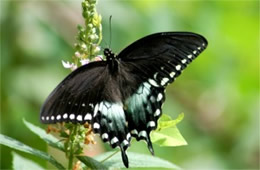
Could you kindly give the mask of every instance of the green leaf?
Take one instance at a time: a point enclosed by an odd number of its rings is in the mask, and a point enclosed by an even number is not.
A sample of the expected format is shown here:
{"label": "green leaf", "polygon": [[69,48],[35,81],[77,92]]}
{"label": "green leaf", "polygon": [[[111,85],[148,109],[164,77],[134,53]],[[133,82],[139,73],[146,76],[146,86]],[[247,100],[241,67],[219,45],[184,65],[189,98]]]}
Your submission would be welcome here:
{"label": "green leaf", "polygon": [[160,118],[158,122],[158,129],[157,127],[156,131],[160,131],[162,129],[168,128],[174,126],[179,123],[179,122],[183,120],[184,116],[184,113],[182,113],[178,115],[178,116],[175,120],[171,120],[173,119],[169,116],[165,114],[163,114]]}
{"label": "green leaf", "polygon": [[177,127],[175,126],[173,126],[173,127],[165,129],[163,129],[159,131],[152,131],[151,134],[151,141],[154,143],[159,145],[160,146],[178,146],[187,145],[187,143],[183,137],[180,133]]}
{"label": "green leaf", "polygon": [[48,144],[53,147],[58,149],[62,151],[65,151],[63,143],[58,140],[60,139],[58,139],[52,135],[51,134],[47,134],[46,131],[34,125],[29,122],[28,122],[24,119],[23,121],[24,123],[27,127],[28,128],[35,134],[45,141]]}
{"label": "green leaf", "polygon": [[13,158],[13,169],[16,170],[43,170],[45,169],[36,163],[30,160],[25,158],[14,152],[12,152]]}
{"label": "green leaf", "polygon": [[92,169],[101,169],[105,170],[103,169],[108,169],[106,166],[92,158],[85,156],[77,156],[78,159],[89,168]]}
{"label": "green leaf", "polygon": [[49,155],[45,152],[43,152],[39,150],[33,148],[18,141],[10,137],[0,134],[0,144],[4,145],[17,150],[31,154],[41,158],[48,161],[53,164],[53,165],[59,169],[66,169],[58,162],[50,155]]}
{"label": "green leaf", "polygon": [[[149,155],[142,154],[130,152],[128,152],[129,163],[129,167],[132,168],[163,168],[176,169],[180,169],[179,167],[168,161]],[[103,166],[104,165],[110,168],[125,168],[124,163],[123,165],[122,159],[120,153],[117,153],[112,157],[103,162]],[[104,160],[112,154],[115,152],[107,152],[103,154],[96,157],[95,158],[96,160],[100,162],[103,160]]]}

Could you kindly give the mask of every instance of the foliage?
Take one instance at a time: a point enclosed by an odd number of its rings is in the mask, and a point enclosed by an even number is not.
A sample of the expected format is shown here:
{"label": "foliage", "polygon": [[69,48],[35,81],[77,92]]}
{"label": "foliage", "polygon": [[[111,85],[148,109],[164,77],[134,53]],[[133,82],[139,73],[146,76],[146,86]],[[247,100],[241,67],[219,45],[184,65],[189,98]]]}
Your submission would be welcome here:
{"label": "foliage", "polygon": [[[167,88],[166,96],[167,100],[163,107],[163,112],[174,118],[181,112],[185,112],[185,119],[178,127],[190,145],[183,147],[164,147],[154,146],[156,156],[174,163],[185,169],[259,169],[259,61],[259,27],[259,1],[190,1],[154,1],[138,0],[124,1],[108,0],[97,3],[97,9],[102,16],[103,36],[101,46],[106,46],[103,40],[109,41],[109,16],[113,15],[112,26],[112,42],[111,47],[114,52],[118,52],[128,44],[139,38],[152,33],[163,31],[190,31],[202,34],[208,39],[209,43],[208,49],[193,62],[175,82]],[[61,60],[74,62],[69,56],[76,53],[73,42],[77,33],[76,25],[80,23],[84,28],[85,24],[82,19],[79,1],[1,1],[0,9],[1,41],[1,125],[1,133],[21,141],[25,144],[46,152],[46,143],[25,128],[21,120],[25,118],[37,125],[39,121],[39,109],[49,93],[69,72],[61,67]],[[10,169],[12,165],[12,149],[1,145],[1,154],[0,159],[1,169]],[[111,150],[107,145],[97,141],[96,147],[100,152],[88,149],[87,154],[92,155]],[[139,142],[131,145],[130,152],[146,153],[147,149],[144,143]],[[41,166],[46,168],[46,161],[21,153],[24,158],[32,160]],[[54,156],[61,153],[56,149],[48,146],[48,151]],[[63,157],[59,162],[66,166]],[[54,168],[49,163],[48,168]],[[79,58],[77,64],[81,64]]]}
{"label": "foliage", "polygon": [[[78,155],[76,158],[82,162],[82,168],[87,167],[91,169],[108,169],[113,167],[120,168],[124,168],[124,166],[121,162],[121,156],[117,154],[114,156],[113,152],[108,152],[98,156],[94,159],[90,157],[86,156],[80,155],[81,152],[76,152],[71,155],[73,156]],[[57,161],[54,157],[45,152],[36,149],[26,145],[14,139],[1,134],[0,135],[0,144],[7,146],[13,149],[28,153],[43,159],[49,162],[54,165],[58,169],[65,169],[62,164]],[[179,167],[167,161],[161,159],[146,155],[135,153],[129,153],[130,161],[130,167],[157,167],[175,169],[179,169]],[[48,134],[42,129],[24,120],[24,124],[35,134],[43,140],[50,146],[60,150],[66,154],[71,151],[65,150],[61,141],[56,138],[50,134]],[[22,157],[14,153],[13,165],[14,169],[18,168],[19,166],[23,168],[28,169],[34,167],[37,169],[41,169],[41,167],[33,162]],[[72,169],[72,165],[68,164],[68,169]],[[174,133],[171,135],[179,135]],[[71,146],[74,148],[76,146]],[[78,127],[80,126],[75,126]],[[163,145],[166,146],[168,145]],[[19,162],[22,161],[24,162]]]}

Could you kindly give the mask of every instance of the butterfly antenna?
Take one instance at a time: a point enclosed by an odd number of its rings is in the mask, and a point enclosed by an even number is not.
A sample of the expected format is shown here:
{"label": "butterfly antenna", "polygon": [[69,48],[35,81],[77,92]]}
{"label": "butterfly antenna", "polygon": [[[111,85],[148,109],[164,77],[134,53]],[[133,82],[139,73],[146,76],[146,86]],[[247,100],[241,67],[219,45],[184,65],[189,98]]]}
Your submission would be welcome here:
{"label": "butterfly antenna", "polygon": [[111,29],[112,31],[111,26],[112,15],[110,15],[109,22],[109,29],[110,33],[109,44],[109,49],[111,46],[112,36],[112,32]]}
{"label": "butterfly antenna", "polygon": [[[108,47],[108,44],[105,39],[103,39],[106,47]],[[104,47],[104,49],[105,49],[105,48]]]}

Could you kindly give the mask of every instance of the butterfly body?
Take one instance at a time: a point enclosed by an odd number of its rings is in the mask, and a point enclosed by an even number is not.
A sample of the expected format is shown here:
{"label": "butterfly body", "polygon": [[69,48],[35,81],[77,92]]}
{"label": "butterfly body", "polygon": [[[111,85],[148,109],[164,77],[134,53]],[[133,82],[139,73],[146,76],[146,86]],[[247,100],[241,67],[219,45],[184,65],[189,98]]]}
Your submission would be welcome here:
{"label": "butterfly body", "polygon": [[207,42],[205,38],[197,34],[184,32],[164,32],[150,35],[135,42],[116,55],[109,49],[104,49],[105,61],[92,62],[77,69],[65,78],[54,90],[47,99],[42,107],[40,120],[44,123],[69,122],[78,123],[82,124],[86,122],[91,124],[95,133],[100,134],[101,139],[105,142],[109,142],[113,148],[117,146],[121,149],[123,161],[126,167],[128,167],[128,159],[125,151],[130,146],[131,138],[134,137],[138,140],[145,140],[151,153],[154,153],[149,133],[157,127],[157,121],[162,113],[162,105],[165,100],[165,87],[172,82],[180,75],[182,70],[206,48]]}

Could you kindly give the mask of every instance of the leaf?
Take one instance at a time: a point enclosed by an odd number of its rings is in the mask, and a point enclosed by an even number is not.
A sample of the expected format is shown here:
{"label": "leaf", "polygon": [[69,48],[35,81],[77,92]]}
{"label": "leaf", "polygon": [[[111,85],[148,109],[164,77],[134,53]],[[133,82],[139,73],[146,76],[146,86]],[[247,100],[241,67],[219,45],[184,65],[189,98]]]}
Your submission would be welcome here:
{"label": "leaf", "polygon": [[44,130],[34,125],[29,122],[27,122],[24,118],[23,120],[24,124],[35,134],[38,136],[51,146],[58,149],[62,151],[65,151],[63,143],[60,142],[59,139],[58,139],[52,135],[51,134],[47,134]]}
{"label": "leaf", "polygon": [[163,114],[160,118],[158,122],[158,129],[157,127],[156,131],[160,131],[162,129],[168,128],[174,126],[179,123],[179,122],[183,120],[184,117],[184,113],[180,113],[182,114],[179,114],[177,118],[173,120],[172,119],[171,117],[165,114]]}
{"label": "leaf", "polygon": [[177,127],[175,126],[173,126],[173,127],[165,129],[163,129],[159,131],[153,131],[151,134],[151,141],[154,143],[159,145],[160,146],[178,146],[187,145],[187,143],[186,141],[180,133]]}
{"label": "leaf", "polygon": [[[163,168],[176,169],[180,169],[179,167],[168,161],[153,156],[142,154],[130,152],[128,152],[129,162],[129,167],[132,168]],[[125,167],[122,161],[121,155],[117,153],[112,157],[103,162],[103,166],[104,165],[110,168],[125,168]],[[96,160],[100,162],[110,156],[114,152],[107,152],[103,154],[96,157],[95,158]]]}
{"label": "leaf", "polygon": [[58,162],[50,155],[49,155],[45,152],[43,152],[39,150],[33,148],[18,141],[10,137],[0,134],[0,144],[2,144],[11,148],[24,152],[34,155],[48,161],[53,164],[53,165],[59,169],[66,169]]}
{"label": "leaf", "polygon": [[13,169],[16,170],[30,170],[28,169],[35,170],[43,170],[45,169],[36,163],[30,160],[25,158],[14,152],[12,152],[13,158]]}
{"label": "leaf", "polygon": [[106,166],[99,162],[94,159],[87,156],[77,156],[77,158],[89,168],[92,169],[108,169]]}

